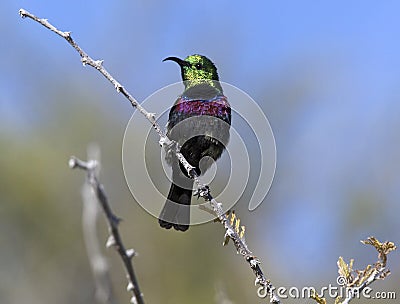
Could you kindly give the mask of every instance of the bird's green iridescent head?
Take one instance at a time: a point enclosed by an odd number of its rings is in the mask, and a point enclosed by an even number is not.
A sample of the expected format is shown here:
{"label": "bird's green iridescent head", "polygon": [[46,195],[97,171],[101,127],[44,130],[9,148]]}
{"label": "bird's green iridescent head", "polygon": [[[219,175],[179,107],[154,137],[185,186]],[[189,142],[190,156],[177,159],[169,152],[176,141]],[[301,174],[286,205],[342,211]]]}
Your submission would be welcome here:
{"label": "bird's green iridescent head", "polygon": [[222,93],[222,89],[219,83],[219,79],[216,66],[214,64],[211,60],[204,56],[196,54],[187,57],[183,60],[179,58],[175,57],[169,57],[163,60],[164,61],[170,60],[178,63],[181,69],[182,80],[184,81],[185,87],[186,90],[200,84],[204,85],[205,84],[210,85]]}

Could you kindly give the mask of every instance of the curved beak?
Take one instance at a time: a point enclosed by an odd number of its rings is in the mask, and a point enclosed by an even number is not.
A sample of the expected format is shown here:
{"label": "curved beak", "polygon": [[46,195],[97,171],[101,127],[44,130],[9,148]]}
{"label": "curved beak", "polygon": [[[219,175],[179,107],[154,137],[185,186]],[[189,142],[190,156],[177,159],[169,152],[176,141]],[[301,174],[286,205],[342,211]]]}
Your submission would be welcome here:
{"label": "curved beak", "polygon": [[188,66],[189,67],[191,66],[190,63],[186,61],[176,57],[168,57],[164,59],[163,62],[168,61],[173,61],[179,64],[180,67]]}

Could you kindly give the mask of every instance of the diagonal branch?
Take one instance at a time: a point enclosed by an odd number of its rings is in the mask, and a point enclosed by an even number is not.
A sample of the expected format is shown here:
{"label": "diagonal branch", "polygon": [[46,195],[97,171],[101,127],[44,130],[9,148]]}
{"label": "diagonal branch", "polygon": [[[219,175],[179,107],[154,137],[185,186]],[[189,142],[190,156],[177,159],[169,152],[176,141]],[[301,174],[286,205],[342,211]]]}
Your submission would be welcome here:
{"label": "diagonal branch", "polygon": [[[266,278],[260,266],[260,262],[252,253],[248,248],[241,235],[230,222],[227,215],[223,212],[222,204],[216,201],[212,196],[209,187],[206,185],[202,184],[194,169],[179,151],[180,147],[177,143],[169,139],[156,120],[155,114],[149,112],[141,106],[135,98],[104,68],[102,60],[93,60],[72,38],[70,32],[64,32],[58,29],[48,22],[48,20],[39,18],[23,9],[19,9],[19,13],[22,18],[29,18],[39,23],[63,38],[80,54],[82,65],[87,65],[92,67],[99,71],[107,80],[111,82],[117,91],[127,98],[133,107],[138,109],[139,112],[145,116],[158,134],[160,138],[160,145],[167,148],[174,147],[173,151],[190,176],[194,179],[197,189],[197,194],[205,199],[205,201],[209,202],[212,209],[215,214],[226,230],[225,239],[231,238],[237,251],[237,252],[243,256],[253,271],[256,277],[255,283],[259,285],[266,290],[270,297],[270,303],[281,303],[271,282]],[[113,215],[107,204],[102,207],[109,216],[109,220],[111,224],[111,229],[117,228],[117,219]],[[90,163],[83,163],[77,159],[73,159],[76,163],[75,165],[90,172],[88,165]],[[102,187],[96,188],[99,196],[100,201],[105,199]],[[95,177],[91,177],[96,187],[99,185]]]}
{"label": "diagonal branch", "polygon": [[[95,292],[95,296],[98,303],[107,304],[114,304],[116,303],[110,278],[109,268],[109,264],[106,258],[101,251],[100,242],[97,233],[97,224],[100,208],[96,195],[91,185],[87,181],[83,184],[82,191],[82,198],[83,202],[82,215],[82,224],[84,239],[89,260],[94,278],[96,291]],[[100,155],[100,151],[98,146],[93,144],[88,147],[88,154],[87,158],[99,161]],[[98,165],[94,173],[98,178],[99,172],[99,166]]]}
{"label": "diagonal branch", "polygon": [[137,253],[132,249],[126,249],[122,241],[118,228],[120,220],[112,211],[103,186],[99,181],[96,175],[96,169],[98,164],[96,161],[92,160],[85,162],[74,157],[71,157],[69,161],[69,165],[71,169],[78,168],[87,171],[87,181],[95,192],[98,200],[106,216],[110,235],[107,241],[107,247],[114,247],[119,254],[122,260],[127,273],[127,277],[129,281],[127,289],[132,292],[134,298],[132,298],[132,303],[144,304],[143,295],[140,290],[133,267],[131,259]]}
{"label": "diagonal branch", "polygon": [[65,32],[58,29],[56,27],[49,23],[47,19],[41,19],[27,11],[23,9],[19,9],[19,13],[22,18],[26,18],[27,17],[39,23],[48,29],[52,31],[66,40],[79,54],[81,58],[81,61],[84,66],[88,65],[96,69],[114,86],[118,93],[120,93],[128,99],[133,107],[138,109],[147,119],[153,126],[153,127],[160,136],[161,137],[165,137],[162,129],[156,121],[154,113],[147,112],[131,94],[104,68],[103,64],[103,60],[94,60],[72,39],[71,32],[65,31]]}

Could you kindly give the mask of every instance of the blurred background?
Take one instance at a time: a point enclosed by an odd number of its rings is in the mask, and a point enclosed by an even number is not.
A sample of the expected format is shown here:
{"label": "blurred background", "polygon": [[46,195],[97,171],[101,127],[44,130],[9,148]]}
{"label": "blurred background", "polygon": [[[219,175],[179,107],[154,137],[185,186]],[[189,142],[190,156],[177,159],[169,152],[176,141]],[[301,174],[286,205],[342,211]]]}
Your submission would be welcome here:
{"label": "blurred background", "polygon": [[[336,283],[338,257],[355,258],[355,269],[376,261],[376,251],[358,242],[372,234],[382,241],[391,240],[399,245],[400,183],[400,56],[400,3],[396,1],[339,1],[318,3],[314,1],[259,1],[235,4],[230,1],[189,2],[185,1],[18,1],[0,1],[0,28],[3,41],[0,53],[0,303],[94,303],[94,283],[84,245],[81,222],[82,206],[80,193],[85,173],[69,170],[67,163],[71,154],[86,159],[87,144],[97,142],[102,150],[102,180],[115,212],[123,218],[121,232],[127,246],[139,252],[134,262],[146,303],[259,303],[266,302],[257,297],[253,274],[231,245],[221,247],[224,231],[220,225],[212,223],[193,227],[185,234],[159,229],[156,219],[149,215],[135,202],[126,185],[121,164],[121,147],[125,127],[133,111],[130,106],[99,73],[90,68],[83,68],[76,52],[62,39],[33,21],[20,19],[17,11],[22,7],[40,17],[46,18],[61,30],[72,31],[73,38],[95,59],[104,59],[106,68],[140,101],[162,87],[180,80],[177,66],[160,62],[167,56],[185,57],[194,53],[205,54],[217,64],[221,79],[242,89],[256,100],[270,121],[277,143],[277,169],[272,187],[263,204],[253,212],[248,212],[245,203],[236,208],[246,228],[246,241],[263,263],[262,267],[275,286],[314,286],[318,288]],[[129,301],[123,267],[114,251],[104,249],[111,266],[111,277],[117,300],[122,304]],[[389,255],[390,277],[372,286],[374,290],[400,292],[399,251]],[[98,236],[103,244],[107,238],[107,228],[101,216]],[[305,300],[285,300],[285,303],[314,303]],[[390,303],[387,299],[367,303]]]}

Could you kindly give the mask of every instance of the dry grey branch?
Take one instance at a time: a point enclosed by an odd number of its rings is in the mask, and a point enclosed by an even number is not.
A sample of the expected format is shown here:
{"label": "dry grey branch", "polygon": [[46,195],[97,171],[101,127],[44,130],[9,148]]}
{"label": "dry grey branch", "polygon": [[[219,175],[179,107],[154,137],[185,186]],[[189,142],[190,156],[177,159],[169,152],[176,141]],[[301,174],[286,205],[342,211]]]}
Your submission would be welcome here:
{"label": "dry grey branch", "polygon": [[97,199],[101,206],[106,216],[110,235],[107,241],[107,247],[114,247],[119,254],[123,262],[129,283],[127,288],[133,295],[131,303],[144,304],[143,294],[141,293],[131,260],[135,253],[134,249],[126,249],[121,238],[118,227],[120,222],[120,220],[112,211],[103,186],[99,181],[96,175],[96,170],[98,162],[94,160],[90,160],[87,162],[80,160],[75,157],[71,157],[69,161],[69,165],[71,169],[78,168],[87,171],[87,182],[92,188],[96,195]]}
{"label": "dry grey branch", "polygon": [[[156,121],[155,114],[147,112],[125,88],[104,68],[102,60],[93,60],[72,38],[70,32],[64,32],[59,30],[48,22],[48,20],[39,18],[23,9],[19,9],[19,13],[22,18],[28,17],[54,32],[66,40],[79,54],[83,65],[91,66],[97,70],[108,80],[112,83],[116,90],[128,99],[133,107],[138,109],[138,111],[146,117],[160,137],[160,145],[166,148],[174,147],[172,150],[185,168],[190,176],[194,179],[197,189],[196,193],[210,203],[211,208],[225,229],[225,239],[232,239],[238,253],[242,255],[248,263],[256,277],[255,283],[266,289],[267,293],[269,294],[271,303],[281,303],[274,290],[273,286],[269,280],[267,280],[260,266],[260,262],[252,253],[248,248],[238,230],[230,223],[229,219],[222,209],[222,204],[216,201],[212,196],[209,187],[201,183],[199,177],[193,168],[179,151],[180,147],[176,142],[170,140]],[[108,204],[102,204],[104,210],[108,215],[111,229],[116,228],[118,223],[118,219],[114,217],[109,209]],[[91,169],[91,162],[85,163],[74,158],[75,166],[87,170],[89,174],[93,169]],[[96,190],[100,201],[106,200],[101,186]],[[90,176],[89,180],[93,181],[95,187],[98,182],[94,176]]]}
{"label": "dry grey branch", "polygon": [[24,9],[20,9],[19,13],[22,18],[29,18],[39,23],[63,38],[78,52],[81,58],[81,61],[84,66],[87,65],[92,67],[99,71],[115,88],[115,89],[129,100],[132,106],[138,109],[147,119],[153,126],[161,138],[165,136],[160,126],[157,124],[154,113],[150,113],[146,111],[130,93],[104,68],[103,64],[104,60],[95,60],[90,57],[73,39],[70,32],[65,31],[65,32],[58,29],[56,27],[49,23],[47,19],[42,19],[37,17]]}
{"label": "dry grey branch", "polygon": [[[92,271],[94,278],[96,291],[95,292],[95,296],[98,303],[107,304],[116,304],[111,282],[109,268],[109,264],[106,258],[102,253],[100,242],[97,233],[97,222],[99,215],[100,207],[96,195],[91,186],[88,182],[84,182],[82,189],[82,198],[83,202],[82,215],[82,225],[85,244]],[[89,145],[88,150],[88,158],[100,162],[100,148],[96,145]],[[97,166],[94,173],[97,179],[100,170],[100,166]]]}

